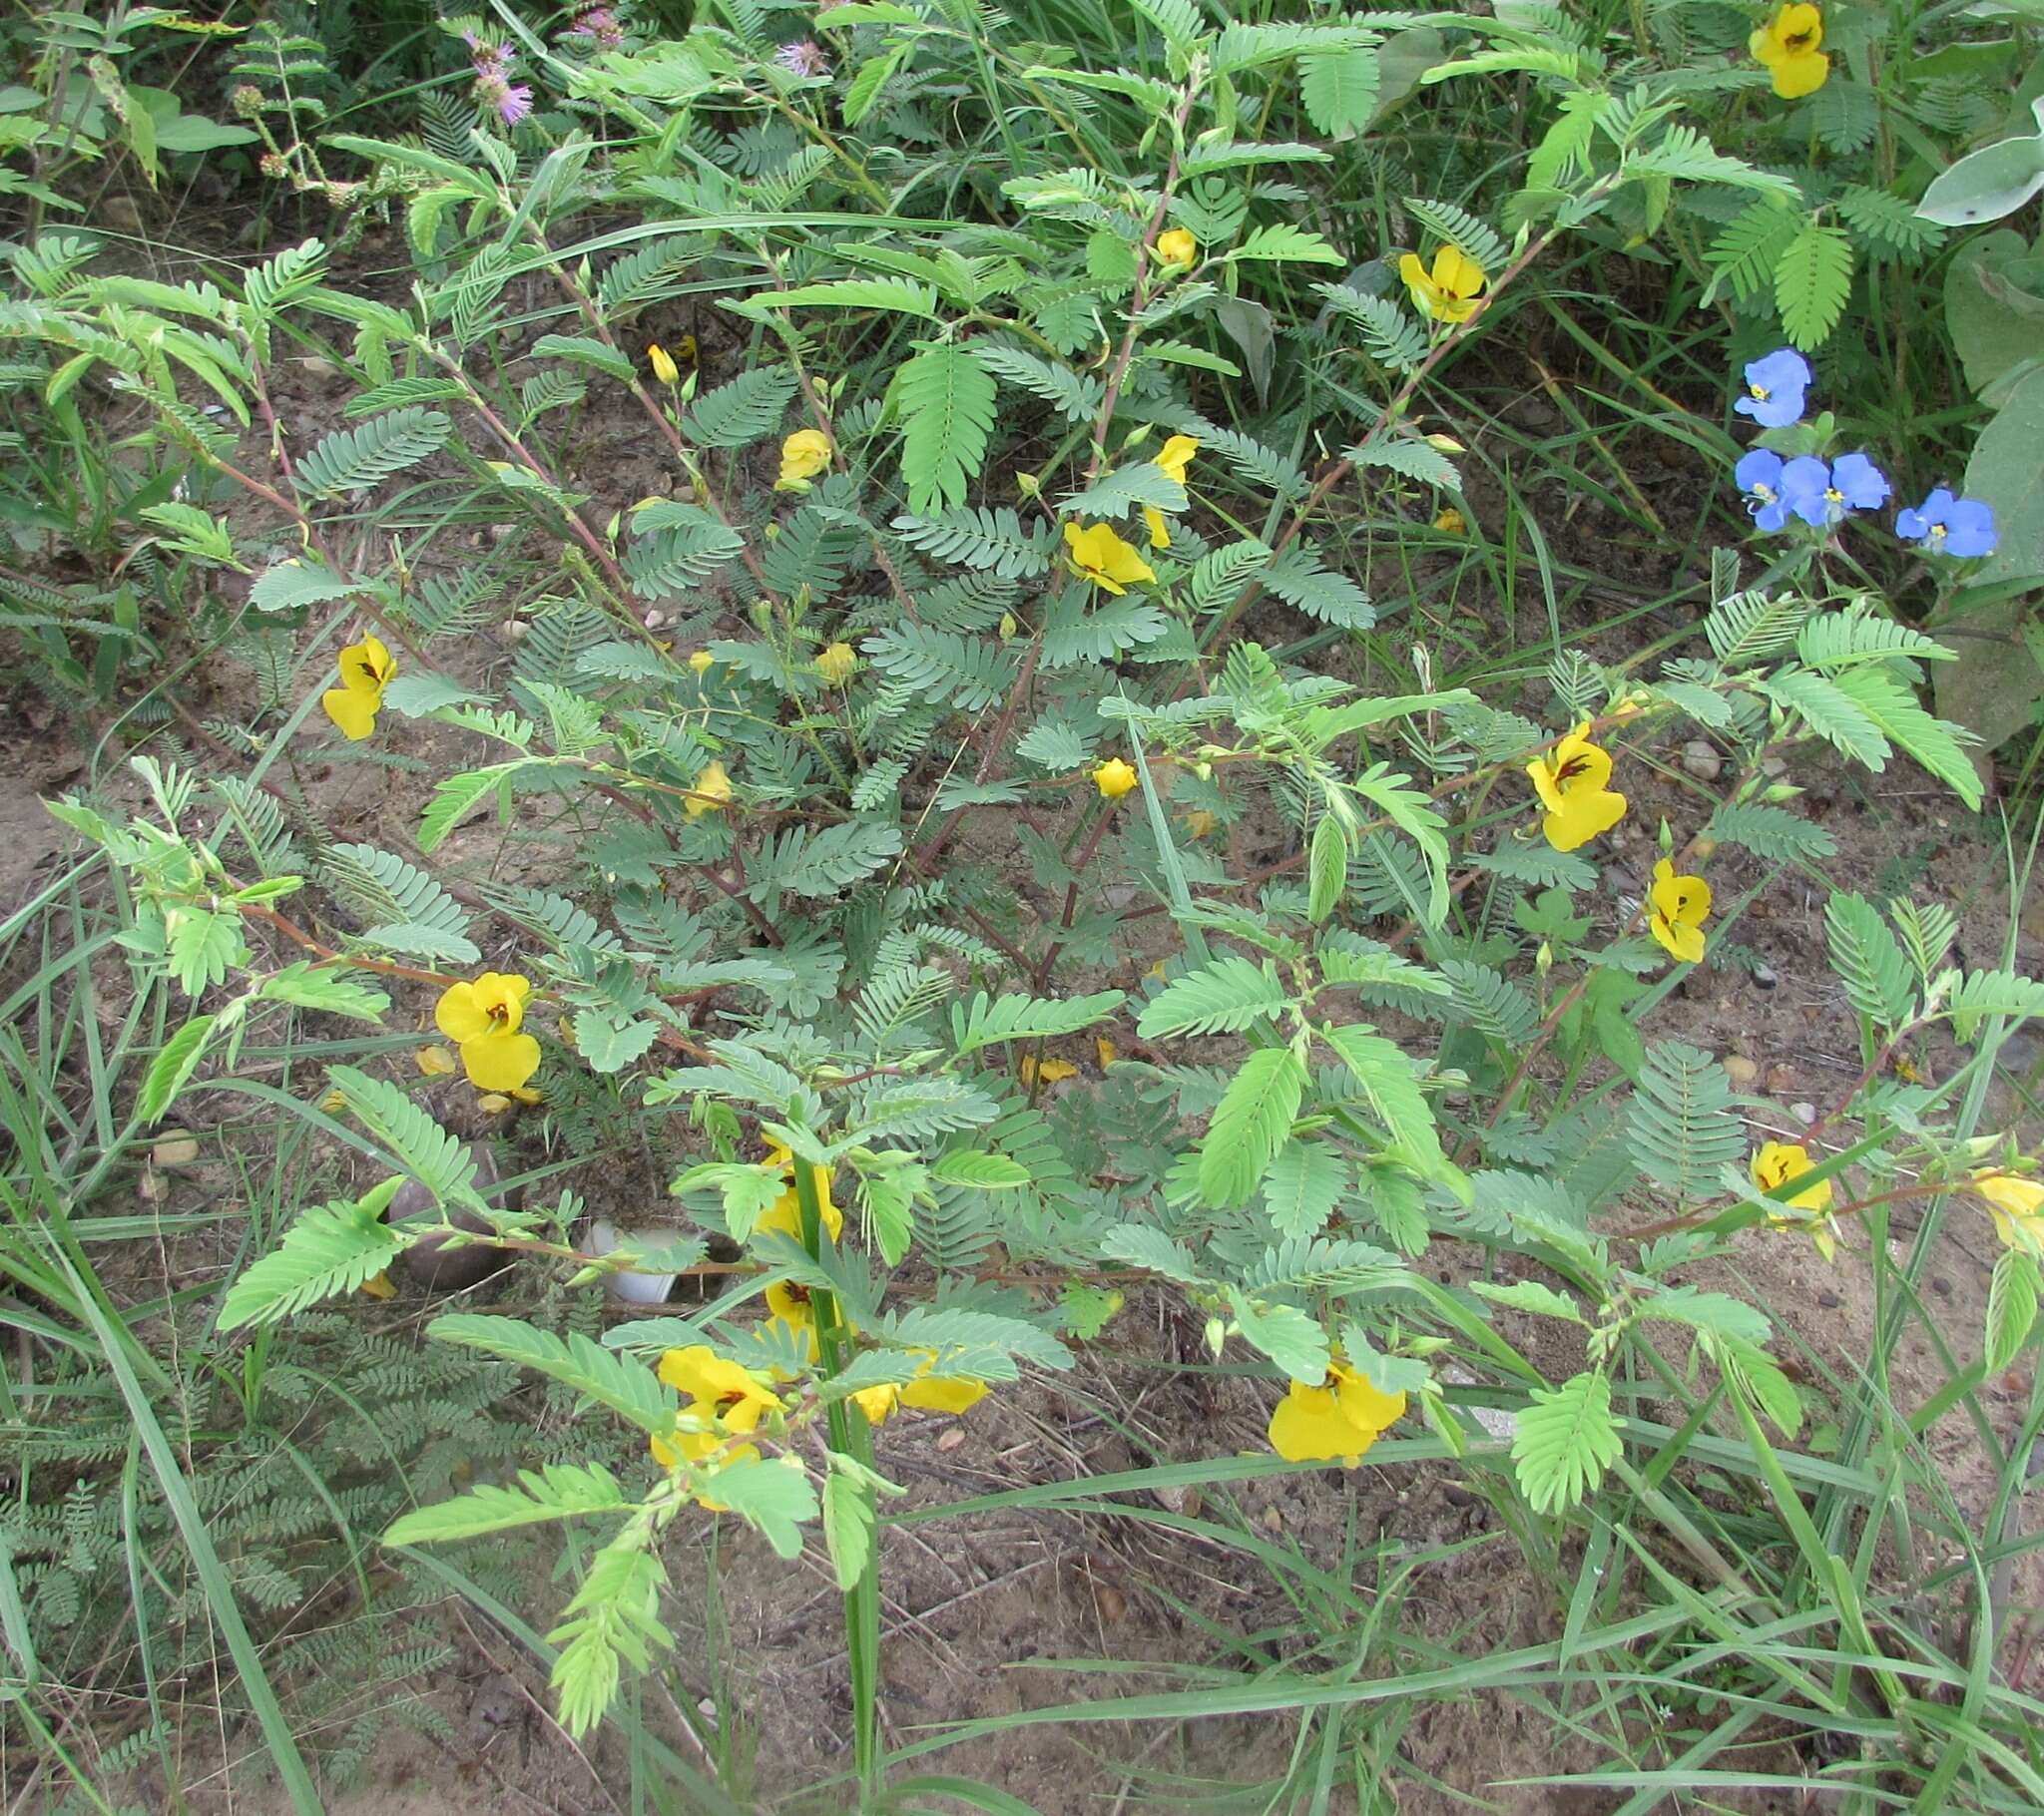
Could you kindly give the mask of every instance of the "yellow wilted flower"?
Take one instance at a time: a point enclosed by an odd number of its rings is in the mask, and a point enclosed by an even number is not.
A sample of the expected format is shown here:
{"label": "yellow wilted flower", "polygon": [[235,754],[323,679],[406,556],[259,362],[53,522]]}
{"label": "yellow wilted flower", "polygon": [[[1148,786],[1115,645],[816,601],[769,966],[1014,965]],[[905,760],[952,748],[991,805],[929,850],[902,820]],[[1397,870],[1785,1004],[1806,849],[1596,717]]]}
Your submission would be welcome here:
{"label": "yellow wilted flower", "polygon": [[831,443],[821,431],[811,429],[793,432],[782,442],[780,466],[775,489],[785,489],[806,481],[827,470],[831,460]]}
{"label": "yellow wilted flower", "polygon": [[374,636],[367,636],[359,643],[342,648],[337,657],[339,687],[322,692],[321,703],[328,718],[349,740],[358,741],[370,736],[387,685],[397,673],[397,664],[383,643]]}
{"label": "yellow wilted flower", "polygon": [[[1153,464],[1182,487],[1189,484],[1189,465],[1201,445],[1195,437],[1178,433],[1168,439]],[[1163,549],[1169,545],[1169,534],[1166,520],[1161,510],[1153,506],[1143,506],[1143,512],[1149,532],[1150,544],[1153,549]]]}
{"label": "yellow wilted flower", "polygon": [[485,1092],[507,1092],[523,1086],[540,1065],[540,1050],[536,1039],[520,1031],[525,1003],[532,987],[523,975],[490,973],[448,986],[435,1007],[435,1023],[441,1033],[457,1045],[468,1080]]}
{"label": "yellow wilted flower", "polygon": [[1198,260],[1199,244],[1193,233],[1183,228],[1173,228],[1159,235],[1155,243],[1157,255],[1166,264],[1179,269],[1189,269]]}
{"label": "yellow wilted flower", "polygon": [[458,1069],[454,1054],[445,1046],[434,1044],[419,1048],[415,1054],[415,1062],[420,1073],[427,1077],[449,1077]]}
{"label": "yellow wilted flower", "polygon": [[398,1288],[390,1279],[387,1270],[381,1270],[361,1282],[359,1290],[364,1294],[373,1298],[386,1301],[397,1296]]}
{"label": "yellow wilted flower", "polygon": [[1767,25],[1753,33],[1748,43],[1751,54],[1769,70],[1775,94],[1782,99],[1798,99],[1813,93],[1827,81],[1829,56],[1821,51],[1823,28],[1820,8],[1812,4],[1789,4],[1781,6]]}
{"label": "yellow wilted flower", "polygon": [[1430,272],[1416,253],[1404,253],[1398,269],[1417,309],[1429,318],[1451,323],[1465,322],[1475,310],[1487,277],[1482,267],[1459,247],[1448,243],[1437,249]]}
{"label": "yellow wilted flower", "polygon": [[1656,865],[1649,895],[1649,930],[1653,938],[1678,961],[1697,964],[1704,956],[1707,942],[1702,927],[1712,907],[1712,892],[1708,882],[1699,876],[1677,875],[1671,861],[1663,858]]}
{"label": "yellow wilted flower", "polygon": [[711,761],[695,779],[691,795],[684,804],[687,815],[692,819],[710,811],[721,811],[733,796],[733,786],[730,776],[721,761]]}
{"label": "yellow wilted flower", "polygon": [[648,344],[647,353],[649,364],[657,380],[666,385],[674,385],[679,379],[679,367],[664,346],[656,341]]}
{"label": "yellow wilted flower", "polygon": [[698,650],[690,655],[687,660],[687,666],[699,676],[705,673],[714,666],[716,659],[706,650]]}
{"label": "yellow wilted flower", "polygon": [[1435,515],[1432,526],[1437,532],[1458,537],[1467,534],[1467,523],[1463,513],[1454,507],[1445,507]]}
{"label": "yellow wilted flower", "polygon": [[857,655],[848,643],[840,641],[831,644],[816,656],[814,666],[819,675],[830,686],[841,686],[855,671],[858,665]]}
{"label": "yellow wilted flower", "polygon": [[476,1101],[476,1107],[481,1113],[494,1116],[504,1114],[512,1108],[514,1100],[511,1096],[500,1092],[493,1092],[480,1096]]}
{"label": "yellow wilted flower", "polygon": [[1093,779],[1102,798],[1112,800],[1124,796],[1137,786],[1139,776],[1133,766],[1123,759],[1116,757],[1098,766],[1093,773]]}
{"label": "yellow wilted flower", "polygon": [[1360,1374],[1339,1363],[1331,1363],[1326,1384],[1317,1388],[1294,1380],[1270,1420],[1268,1437],[1274,1451],[1289,1462],[1338,1460],[1346,1467],[1354,1467],[1380,1434],[1407,1410],[1404,1393],[1384,1394]]}
{"label": "yellow wilted flower", "polygon": [[1108,523],[1101,523],[1082,530],[1077,524],[1068,522],[1063,528],[1071,570],[1113,595],[1122,595],[1131,585],[1156,581],[1155,571],[1145,562],[1137,549],[1120,537]]}
{"label": "yellow wilted flower", "polygon": [[1619,823],[1626,809],[1625,795],[1607,789],[1613,767],[1611,755],[1589,739],[1587,722],[1560,740],[1550,752],[1527,766],[1527,772],[1546,811],[1542,821],[1544,834],[1556,850],[1571,851]]}
{"label": "yellow wilted flower", "polygon": [[1039,1081],[1046,1086],[1059,1083],[1078,1076],[1079,1068],[1071,1062],[1057,1059],[1044,1059],[1039,1063],[1034,1056],[1025,1054],[1018,1069],[1020,1077],[1025,1086],[1035,1086]]}
{"label": "yellow wilted flower", "polygon": [[1112,1066],[1120,1057],[1118,1048],[1114,1042],[1106,1037],[1095,1037],[1095,1046],[1098,1063],[1103,1071]]}

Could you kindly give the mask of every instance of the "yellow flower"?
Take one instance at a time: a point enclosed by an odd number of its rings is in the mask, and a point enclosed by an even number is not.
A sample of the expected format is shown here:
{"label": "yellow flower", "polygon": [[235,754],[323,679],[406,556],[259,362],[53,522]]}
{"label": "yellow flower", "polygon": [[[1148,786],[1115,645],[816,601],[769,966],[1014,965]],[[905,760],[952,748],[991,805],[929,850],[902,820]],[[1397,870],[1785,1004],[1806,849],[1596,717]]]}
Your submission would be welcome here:
{"label": "yellow flower", "polygon": [[1712,890],[1704,878],[1677,874],[1670,859],[1661,859],[1656,865],[1649,895],[1649,932],[1678,962],[1697,963],[1704,957],[1707,942],[1702,927],[1712,907]]}
{"label": "yellow flower", "polygon": [[449,1077],[457,1070],[457,1062],[452,1052],[443,1045],[433,1044],[418,1049],[415,1054],[415,1062],[420,1073],[427,1077]]}
{"label": "yellow flower", "polygon": [[1544,809],[1543,832],[1554,849],[1571,851],[1619,823],[1626,809],[1626,796],[1606,788],[1613,770],[1612,756],[1589,739],[1587,721],[1563,738],[1548,753],[1526,767]]}
{"label": "yellow flower", "polygon": [[772,1316],[787,1326],[791,1332],[802,1341],[807,1356],[812,1363],[820,1352],[809,1288],[786,1280],[777,1280],[766,1284],[764,1296]]}
{"label": "yellow flower", "polygon": [[1450,323],[1464,322],[1474,313],[1487,278],[1482,266],[1456,245],[1445,244],[1437,248],[1430,273],[1416,253],[1404,253],[1398,267],[1416,308],[1426,317]]}
{"label": "yellow flower", "polygon": [[1270,1421],[1268,1440],[1280,1457],[1293,1462],[1340,1460],[1346,1467],[1355,1466],[1377,1437],[1406,1411],[1405,1394],[1384,1394],[1358,1373],[1339,1363],[1332,1363],[1325,1386],[1314,1387],[1294,1380]]}
{"label": "yellow flower", "polygon": [[817,672],[827,684],[836,687],[841,686],[855,671],[858,665],[857,655],[848,643],[839,641],[832,644],[818,654],[813,663]]}
{"label": "yellow flower", "polygon": [[1064,538],[1069,550],[1068,560],[1072,571],[1114,595],[1124,594],[1129,586],[1156,580],[1156,575],[1134,546],[1124,540],[1105,522],[1083,530],[1069,521],[1064,527]]}
{"label": "yellow flower", "polygon": [[687,660],[687,666],[699,676],[705,673],[715,665],[715,658],[706,650],[700,650],[691,654]]}
{"label": "yellow flower", "polygon": [[1467,523],[1463,513],[1454,507],[1444,507],[1433,520],[1433,528],[1440,533],[1457,537],[1467,535]]}
{"label": "yellow flower", "polygon": [[387,1270],[379,1270],[376,1274],[363,1281],[359,1289],[362,1293],[373,1298],[386,1301],[396,1297],[398,1289],[390,1279]]}
{"label": "yellow flower", "polygon": [[[1762,1190],[1771,1192],[1814,1169],[1816,1163],[1802,1143],[1770,1142],[1762,1145],[1751,1161],[1751,1177]],[[1825,1179],[1785,1201],[1791,1207],[1811,1211],[1827,1211],[1832,1201],[1832,1181]]]}
{"label": "yellow flower", "polygon": [[1769,70],[1774,91],[1780,98],[1791,100],[1807,96],[1822,86],[1828,77],[1829,56],[1821,51],[1823,28],[1820,9],[1814,4],[1789,4],[1781,6],[1768,24],[1752,34],[1749,43],[1750,53]]}
{"label": "yellow flower", "polygon": [[367,636],[359,643],[342,648],[337,659],[339,686],[324,692],[320,699],[327,716],[346,737],[355,742],[367,738],[373,730],[385,688],[396,674],[397,666],[384,644],[374,636]]}
{"label": "yellow flower", "polygon": [[435,1023],[441,1033],[458,1046],[464,1069],[471,1083],[486,1092],[511,1092],[523,1086],[541,1064],[538,1041],[520,1031],[525,1002],[531,991],[530,982],[520,974],[484,973],[473,981],[451,984],[442,994],[435,1008]]}
{"label": "yellow flower", "polygon": [[[720,1453],[726,1465],[759,1459],[759,1449],[749,1443],[725,1450],[729,1438],[753,1435],[767,1412],[779,1411],[779,1403],[764,1379],[736,1363],[720,1357],[705,1344],[666,1351],[657,1369],[660,1379],[686,1397],[690,1404],[678,1420],[673,1439],[652,1435],[649,1446],[658,1462],[670,1469]],[[714,1511],[724,1511],[716,1502],[700,1497],[702,1505]]]}
{"label": "yellow flower", "polygon": [[915,1376],[906,1384],[882,1384],[850,1395],[872,1425],[879,1425],[899,1407],[962,1415],[990,1392],[986,1383],[965,1377],[941,1377],[931,1374],[937,1360],[936,1351],[923,1349],[912,1352],[924,1357]]}
{"label": "yellow flower", "polygon": [[657,380],[666,385],[674,385],[679,379],[679,368],[667,349],[657,342],[648,344],[647,353],[648,361]]}
{"label": "yellow flower", "polygon": [[1157,255],[1165,264],[1181,269],[1189,269],[1198,260],[1199,244],[1193,233],[1183,228],[1173,228],[1159,235],[1155,243]]}
{"label": "yellow flower", "polygon": [[1124,796],[1137,786],[1138,772],[1126,760],[1116,757],[1098,766],[1092,774],[1101,797],[1111,800]]}
{"label": "yellow flower", "polygon": [[[778,1172],[790,1181],[788,1188],[755,1224],[755,1229],[782,1233],[797,1241],[801,1239],[799,1200],[793,1185],[793,1159],[787,1148],[774,1142],[761,1163],[764,1168]],[[833,1243],[842,1237],[843,1213],[833,1202],[831,1196],[832,1171],[828,1166],[812,1165],[819,1201],[821,1223]]]}
{"label": "yellow flower", "polygon": [[710,811],[719,811],[732,799],[733,789],[731,778],[721,761],[711,761],[695,779],[691,796],[684,802],[686,814],[692,819]]}
{"label": "yellow flower", "polygon": [[1998,1237],[2006,1246],[2035,1253],[2044,1252],[2044,1183],[1995,1169],[1983,1169],[1973,1174],[1973,1190],[1988,1203]]}
{"label": "yellow flower", "polygon": [[[1153,464],[1181,486],[1188,485],[1189,463],[1201,445],[1195,437],[1179,434],[1169,437]],[[1163,512],[1157,507],[1145,505],[1142,509],[1149,533],[1150,546],[1154,549],[1163,549],[1169,546],[1169,531]]]}
{"label": "yellow flower", "polygon": [[776,489],[785,489],[806,481],[827,470],[831,460],[831,443],[821,431],[811,429],[793,432],[783,440]]}
{"label": "yellow flower", "polygon": [[[1826,1179],[1784,1201],[1789,1208],[1806,1213],[1801,1217],[1777,1214],[1766,1218],[1766,1226],[1773,1229],[1807,1229],[1820,1256],[1827,1262],[1835,1260],[1836,1246],[1834,1227],[1828,1215],[1832,1200],[1832,1181]],[[1757,1186],[1769,1192],[1814,1169],[1816,1163],[1803,1145],[1796,1143],[1767,1142],[1756,1152],[1750,1164],[1750,1175]]]}

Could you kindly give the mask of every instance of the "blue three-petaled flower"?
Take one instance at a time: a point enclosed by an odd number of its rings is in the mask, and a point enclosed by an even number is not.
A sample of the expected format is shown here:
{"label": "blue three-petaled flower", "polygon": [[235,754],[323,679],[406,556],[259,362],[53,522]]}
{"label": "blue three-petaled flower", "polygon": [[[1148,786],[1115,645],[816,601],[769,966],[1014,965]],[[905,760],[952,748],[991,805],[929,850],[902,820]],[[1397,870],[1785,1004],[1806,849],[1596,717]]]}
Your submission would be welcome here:
{"label": "blue three-petaled flower", "polygon": [[1920,506],[1900,509],[1896,519],[1896,534],[1904,540],[1920,543],[1924,552],[1962,558],[1984,557],[1993,553],[1998,541],[1993,509],[1983,501],[1956,497],[1948,488],[1933,489]]}
{"label": "blue three-petaled flower", "polygon": [[1761,531],[1778,532],[1786,526],[1788,510],[1782,485],[1785,462],[1780,455],[1769,450],[1757,448],[1748,452],[1735,467],[1735,478],[1748,502],[1747,507]]}
{"label": "blue three-petaled flower", "polygon": [[1745,392],[1735,403],[1735,412],[1750,417],[1765,428],[1780,428],[1794,424],[1801,418],[1806,390],[1812,379],[1811,369],[1802,355],[1791,348],[1781,348],[1744,367]]}
{"label": "blue three-petaled flower", "polygon": [[1883,503],[1890,494],[1890,484],[1862,451],[1844,454],[1829,466],[1812,456],[1800,456],[1786,462],[1781,475],[1781,492],[1789,512],[1812,526],[1822,528],[1837,524],[1851,510],[1871,509]]}

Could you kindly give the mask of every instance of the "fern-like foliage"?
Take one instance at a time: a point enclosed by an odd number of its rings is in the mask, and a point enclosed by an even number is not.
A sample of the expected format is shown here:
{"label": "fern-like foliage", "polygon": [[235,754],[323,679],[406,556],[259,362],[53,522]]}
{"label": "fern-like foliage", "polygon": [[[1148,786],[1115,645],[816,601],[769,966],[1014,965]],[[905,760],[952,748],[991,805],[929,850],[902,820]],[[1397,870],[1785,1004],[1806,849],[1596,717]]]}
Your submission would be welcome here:
{"label": "fern-like foliage", "polygon": [[334,430],[320,440],[300,461],[295,478],[301,491],[313,498],[369,489],[436,453],[447,442],[453,420],[442,412],[416,406],[392,411],[351,428]]}
{"label": "fern-like foliage", "polygon": [[1630,1150],[1638,1170],[1690,1201],[1716,1190],[1722,1169],[1740,1159],[1745,1147],[1745,1128],[1734,1104],[1729,1077],[1711,1055],[1684,1043],[1670,1041],[1651,1044],[1629,1110]]}
{"label": "fern-like foliage", "polygon": [[992,374],[963,347],[947,342],[925,348],[901,365],[895,377],[891,400],[903,427],[902,468],[911,514],[925,515],[963,505],[968,485],[981,471],[995,418],[998,387]]}

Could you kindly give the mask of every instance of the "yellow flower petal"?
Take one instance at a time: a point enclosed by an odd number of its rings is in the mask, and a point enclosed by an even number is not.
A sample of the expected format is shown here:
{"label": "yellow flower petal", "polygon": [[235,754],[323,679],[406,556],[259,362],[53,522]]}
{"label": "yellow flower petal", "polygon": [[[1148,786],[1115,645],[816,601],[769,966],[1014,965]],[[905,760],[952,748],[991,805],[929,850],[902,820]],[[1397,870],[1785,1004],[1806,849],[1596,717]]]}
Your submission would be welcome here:
{"label": "yellow flower petal", "polygon": [[1153,463],[1180,485],[1189,484],[1189,465],[1201,445],[1195,436],[1175,434],[1168,438]]}
{"label": "yellow flower petal", "polygon": [[380,694],[371,694],[349,688],[335,688],[321,693],[321,705],[330,721],[351,741],[360,741],[372,734],[380,702]]}
{"label": "yellow flower petal", "polygon": [[471,1083],[484,1092],[508,1093],[525,1085],[541,1065],[541,1051],[535,1037],[520,1033],[498,1033],[479,1036],[461,1043],[462,1064]]}
{"label": "yellow flower petal", "polygon": [[957,1415],[964,1413],[986,1396],[990,1390],[986,1383],[963,1378],[921,1377],[901,1387],[900,1404],[914,1409]]}
{"label": "yellow flower petal", "polygon": [[387,1270],[378,1272],[362,1282],[359,1290],[366,1295],[379,1300],[388,1300],[396,1297],[398,1289],[389,1278]]}
{"label": "yellow flower petal", "polygon": [[1988,1204],[1998,1238],[2009,1248],[2044,1253],[2044,1182],[1994,1169],[1984,1169],[1973,1174],[1972,1187]]}
{"label": "yellow flower petal", "polygon": [[427,1077],[450,1077],[458,1069],[455,1054],[445,1046],[435,1044],[420,1048],[415,1054],[415,1062],[420,1073]]}
{"label": "yellow flower petal", "polygon": [[1153,506],[1146,505],[1141,507],[1148,531],[1151,549],[1157,550],[1168,549],[1170,538],[1166,520],[1161,510]]}
{"label": "yellow flower petal", "polygon": [[479,1001],[475,984],[460,982],[447,986],[435,1006],[435,1024],[440,1033],[457,1044],[487,1033],[490,1026],[489,1015]]}

